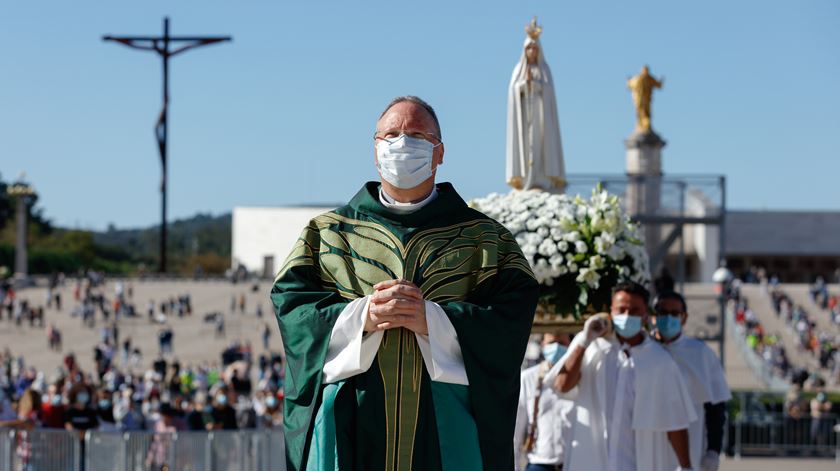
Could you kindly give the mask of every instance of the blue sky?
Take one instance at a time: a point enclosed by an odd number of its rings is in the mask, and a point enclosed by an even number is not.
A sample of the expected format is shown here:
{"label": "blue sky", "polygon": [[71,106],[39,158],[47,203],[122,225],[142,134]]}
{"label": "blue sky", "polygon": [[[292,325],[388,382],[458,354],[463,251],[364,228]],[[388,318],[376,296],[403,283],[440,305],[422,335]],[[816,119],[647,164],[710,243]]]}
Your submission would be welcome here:
{"label": "blue sky", "polygon": [[193,51],[172,60],[170,217],[186,217],[199,211],[220,213],[239,205],[263,206],[346,201],[364,181],[376,178],[371,135],[380,109],[395,95],[418,94],[436,107],[442,123],[447,154],[438,179],[452,181],[466,198],[504,190],[506,88],[523,43],[525,25],[535,13],[544,27],[543,48],[554,75],[568,173],[622,173],[624,168],[624,140],[634,126],[633,108],[624,81],[646,63],[665,80],[665,88],[654,97],[654,126],[669,143],[664,152],[665,173],[726,173],[731,208],[837,210],[840,204],[840,1],[600,1],[594,2],[526,1],[326,2],[236,1],[31,1],[3,3],[0,7],[0,170],[5,181],[24,171],[39,192],[46,215],[60,225],[103,229],[110,222],[120,227],[153,224],[159,220],[159,163],[152,130],[160,105],[160,62],[155,55],[101,42],[102,34],[159,34],[163,15],[171,16],[173,34],[231,34],[234,42]]}

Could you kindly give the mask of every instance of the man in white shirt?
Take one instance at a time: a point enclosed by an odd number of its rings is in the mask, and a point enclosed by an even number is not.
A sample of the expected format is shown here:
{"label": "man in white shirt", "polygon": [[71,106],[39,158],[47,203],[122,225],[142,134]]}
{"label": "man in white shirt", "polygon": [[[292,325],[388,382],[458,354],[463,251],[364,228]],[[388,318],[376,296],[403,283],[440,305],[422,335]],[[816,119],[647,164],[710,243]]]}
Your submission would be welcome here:
{"label": "man in white shirt", "polygon": [[578,387],[571,441],[566,448],[564,471],[674,471],[671,465],[675,457],[683,470],[691,469],[687,427],[696,417],[687,388],[676,364],[667,352],[644,332],[641,326],[647,322],[649,295],[645,288],[635,283],[621,282],[613,289],[610,318],[615,334],[610,334],[606,320],[596,316],[587,320],[582,333],[575,337],[566,356],[558,362],[555,385],[562,393]]}
{"label": "man in white shirt", "polygon": [[573,392],[567,395],[559,394],[551,381],[545,381],[546,375],[551,368],[566,352],[570,341],[569,334],[558,332],[544,334],[541,342],[543,362],[526,369],[522,372],[519,399],[514,437],[515,467],[517,471],[522,470],[523,454],[527,456],[527,466],[524,471],[552,471],[562,469],[564,444],[571,429],[569,417],[574,405],[571,399]]}
{"label": "man in white shirt", "polygon": [[682,371],[698,416],[689,426],[690,454],[692,463],[699,464],[702,471],[717,471],[719,467],[719,455],[721,450],[725,420],[725,407],[731,396],[720,360],[704,342],[683,334],[682,329],[688,317],[686,302],[682,296],[675,292],[666,292],[660,294],[655,301],[652,322],[654,337],[668,350]]}

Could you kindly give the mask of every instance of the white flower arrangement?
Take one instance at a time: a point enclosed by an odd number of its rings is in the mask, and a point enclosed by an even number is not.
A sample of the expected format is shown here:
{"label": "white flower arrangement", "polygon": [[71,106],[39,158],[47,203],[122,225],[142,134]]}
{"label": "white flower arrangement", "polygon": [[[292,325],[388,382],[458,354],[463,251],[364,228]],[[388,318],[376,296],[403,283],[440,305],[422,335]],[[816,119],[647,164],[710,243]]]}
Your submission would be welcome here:
{"label": "white flower arrangement", "polygon": [[504,225],[516,239],[542,287],[541,305],[548,306],[557,314],[572,314],[577,317],[588,311],[608,308],[611,287],[617,282],[627,280],[646,285],[650,283],[648,257],[638,228],[621,209],[618,197],[598,187],[589,199],[539,191],[513,191],[507,194],[493,194],[470,201],[471,206]]}

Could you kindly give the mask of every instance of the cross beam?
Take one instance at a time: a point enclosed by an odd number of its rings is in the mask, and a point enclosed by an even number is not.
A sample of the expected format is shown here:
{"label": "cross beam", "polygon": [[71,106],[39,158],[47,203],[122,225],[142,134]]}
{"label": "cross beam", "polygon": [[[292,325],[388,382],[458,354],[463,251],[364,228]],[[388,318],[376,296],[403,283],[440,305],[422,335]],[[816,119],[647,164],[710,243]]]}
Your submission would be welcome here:
{"label": "cross beam", "polygon": [[160,234],[160,258],[159,273],[167,273],[167,254],[166,250],[167,240],[167,159],[169,84],[169,58],[195,48],[232,40],[231,36],[170,36],[169,17],[163,19],[163,36],[103,36],[102,40],[115,42],[135,49],[154,52],[161,57],[163,65],[163,105],[154,129],[162,166],[161,194],[162,198],[162,216]]}

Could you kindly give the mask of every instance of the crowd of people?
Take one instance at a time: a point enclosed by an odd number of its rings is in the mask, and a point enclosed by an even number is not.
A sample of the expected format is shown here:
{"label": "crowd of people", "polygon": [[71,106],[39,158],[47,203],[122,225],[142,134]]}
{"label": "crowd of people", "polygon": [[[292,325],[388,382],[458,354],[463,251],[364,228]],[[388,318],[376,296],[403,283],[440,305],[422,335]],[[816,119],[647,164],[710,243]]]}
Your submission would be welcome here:
{"label": "crowd of people", "polygon": [[[174,332],[167,325],[158,330],[159,354],[148,369],[141,370],[142,356],[130,337],[122,337],[115,317],[138,315],[132,305],[133,287],[116,283],[113,302],[105,301],[103,285],[87,278],[78,283],[74,295],[82,305],[81,312],[88,308],[94,312],[83,317],[83,325],[93,328],[98,322],[101,341],[93,348],[94,368],[84,371],[72,353],[67,354],[53,372],[37,371],[7,349],[0,356],[0,426],[24,429],[63,429],[83,433],[90,430],[166,432],[279,428],[283,425],[284,368],[280,355],[256,355],[250,343],[233,342],[220,353],[219,361],[193,365],[181,364],[173,353]],[[792,381],[799,396],[789,398],[786,409],[787,414],[826,415],[832,408],[824,393],[806,401],[801,397],[805,380],[820,392],[825,385],[820,379],[791,365],[779,333],[767,332],[740,292],[741,280],[734,280],[726,294],[728,309],[750,348],[769,364],[778,376]],[[800,306],[796,306],[781,289],[775,287],[769,292],[776,313],[797,333],[801,348],[820,355],[825,347],[808,313]],[[668,308],[661,299],[653,301],[627,287],[625,294],[644,299],[643,306],[651,305],[656,313],[649,333],[635,335],[650,336],[672,350],[681,344],[668,340],[679,338],[681,327],[669,335],[666,320],[685,323],[685,300],[674,293],[671,300],[676,307]],[[517,443],[531,462],[552,445],[540,441],[537,424],[543,401],[538,395],[521,399],[517,429]],[[533,364],[532,379],[537,391],[553,366],[572,347],[570,335],[546,335],[532,359],[545,361]],[[180,295],[159,303],[149,302],[149,321],[154,322],[158,316],[190,316],[193,312],[190,295]],[[246,311],[245,295],[231,297],[231,314]],[[57,337],[57,349],[61,350],[60,333],[51,325],[47,331],[53,348],[53,337]],[[839,363],[835,344],[825,368]],[[266,351],[272,328],[264,323],[263,341]],[[562,390],[561,383],[572,381],[556,377],[550,380],[556,389]],[[582,353],[600,337],[593,334],[586,345],[580,345]],[[723,404],[724,399],[700,402],[698,411],[708,404]],[[59,290],[51,290],[46,298],[54,305]],[[719,441],[714,449],[702,450],[717,455],[722,450]],[[706,455],[692,456],[692,462],[701,463]],[[832,307],[830,297],[826,297],[826,308]],[[811,433],[821,437],[822,427]],[[820,290],[814,299],[822,299]]]}
{"label": "crowd of people", "polygon": [[810,293],[813,302],[821,309],[826,312],[832,322],[840,328],[840,295],[831,293],[825,281],[822,277],[818,277],[815,283],[811,286]]}
{"label": "crowd of people", "polygon": [[824,445],[831,433],[831,424],[827,419],[832,412],[833,404],[829,399],[824,389],[824,384],[820,383],[816,385],[816,394],[809,400],[803,394],[803,387],[795,382],[785,397],[784,408],[784,413],[786,420],[793,425],[792,429],[798,429],[796,423],[802,421],[810,421],[808,438],[813,445]]}
{"label": "crowd of people", "polygon": [[[770,294],[775,312],[789,327],[795,333],[798,343],[797,348],[806,352],[817,358],[821,369],[832,371],[832,378],[838,379],[837,375],[840,371],[840,329],[834,332],[818,329],[817,324],[812,316],[803,306],[794,304],[791,299],[782,288],[777,286],[771,290]],[[824,315],[819,312],[815,315]]]}
{"label": "crowd of people", "polygon": [[9,426],[27,429],[47,428],[83,431],[90,430],[115,431],[158,430],[161,423],[178,430],[228,430],[278,427],[282,425],[282,404],[284,379],[283,362],[280,356],[261,355],[256,360],[247,344],[233,343],[221,353],[220,361],[198,365],[183,365],[178,361],[159,357],[147,371],[136,374],[110,364],[101,369],[102,361],[96,354],[97,372],[84,372],[73,354],[65,355],[63,363],[50,373],[27,367],[22,357],[14,357],[7,348],[0,356],[0,427]]}
{"label": "crowd of people", "polygon": [[[7,317],[19,326],[26,323],[45,330],[49,350],[65,353],[54,371],[39,371],[27,365],[24,356],[14,356],[8,345],[0,355],[0,427],[28,430],[58,429],[84,432],[89,430],[165,432],[278,428],[284,423],[282,410],[284,373],[282,356],[272,354],[267,346],[272,333],[267,322],[263,327],[263,354],[257,355],[249,342],[232,342],[220,352],[219,361],[188,365],[178,361],[174,346],[176,336],[173,321],[195,313],[190,293],[147,302],[145,311],[135,303],[133,282],[116,282],[106,286],[104,276],[95,272],[88,272],[73,279],[57,274],[49,279],[43,305],[35,307],[32,295],[25,290],[18,292],[8,283],[0,284],[0,321]],[[54,317],[45,322],[44,311],[60,312],[67,302],[63,313],[81,320],[82,328],[97,329],[100,337],[92,349],[93,366],[84,369],[74,353],[67,352]],[[121,333],[122,319],[143,320],[144,313],[150,323],[161,325],[157,333],[158,352],[150,367],[132,337]],[[27,462],[28,444],[24,441],[15,445],[21,461]],[[245,314],[245,296],[240,294],[231,310]],[[220,312],[215,324],[224,326],[223,316]],[[257,315],[262,317],[261,305],[256,304]]]}
{"label": "crowd of people", "polygon": [[[735,319],[737,331],[744,337],[747,344],[765,363],[775,375],[801,388],[807,383],[813,386],[826,382],[825,375],[832,384],[840,384],[840,309],[837,296],[831,296],[824,280],[819,276],[809,291],[814,304],[826,312],[809,313],[805,307],[795,303],[785,290],[776,276],[770,275],[762,267],[753,267],[740,278],[732,280],[728,306],[729,314]],[[788,328],[796,340],[794,344],[789,346],[799,351],[806,352],[817,360],[819,366],[809,370],[801,365],[791,365],[780,332],[767,332],[746,299],[740,296],[741,283],[760,283],[768,296],[775,314]],[[834,330],[820,329],[815,315],[826,315],[839,328]]]}
{"label": "crowd of people", "polygon": [[761,358],[773,374],[784,379],[788,379],[795,373],[795,369],[790,362],[785,348],[779,334],[774,332],[767,332],[764,326],[758,319],[754,311],[750,308],[748,300],[741,296],[741,281],[736,279],[731,284],[727,296],[727,314],[734,319],[737,332],[744,337],[747,346]]}
{"label": "crowd of people", "polygon": [[[105,275],[94,271],[86,271],[68,279],[63,273],[56,273],[49,277],[44,304],[36,306],[29,297],[24,297],[7,281],[0,282],[0,322],[5,317],[19,326],[25,323],[34,328],[45,329],[47,345],[51,351],[61,352],[63,348],[63,334],[56,322],[45,322],[45,312],[52,310],[60,313],[62,306],[62,288],[72,282],[72,300],[75,304],[69,311],[70,316],[81,320],[82,326],[91,329],[99,328],[100,342],[95,349],[97,365],[107,366],[116,353],[122,354],[122,364],[135,367],[141,363],[143,357],[140,349],[133,345],[130,338],[120,340],[119,318],[141,318],[144,311],[134,301],[134,284],[130,281],[126,282],[118,281],[113,284],[113,293],[107,292]],[[148,322],[160,325],[158,332],[158,353],[168,355],[174,351],[175,333],[170,322],[175,318],[180,319],[193,314],[194,310],[191,293],[166,297],[158,302],[152,299],[147,302],[145,312]],[[225,315],[220,312],[204,314],[204,322],[213,324],[217,338],[225,338]],[[232,296],[230,314],[246,313],[246,298],[244,294]],[[262,332],[263,346],[267,350],[271,335],[270,326],[266,322]],[[255,313],[258,318],[264,317],[261,303],[255,303]]]}
{"label": "crowd of people", "polygon": [[[44,306],[36,306],[27,299],[20,297],[15,289],[6,280],[0,284],[0,322],[5,318],[19,327],[26,324],[30,327],[36,327],[43,328],[45,321],[45,311]],[[58,303],[60,306],[60,299]]]}

